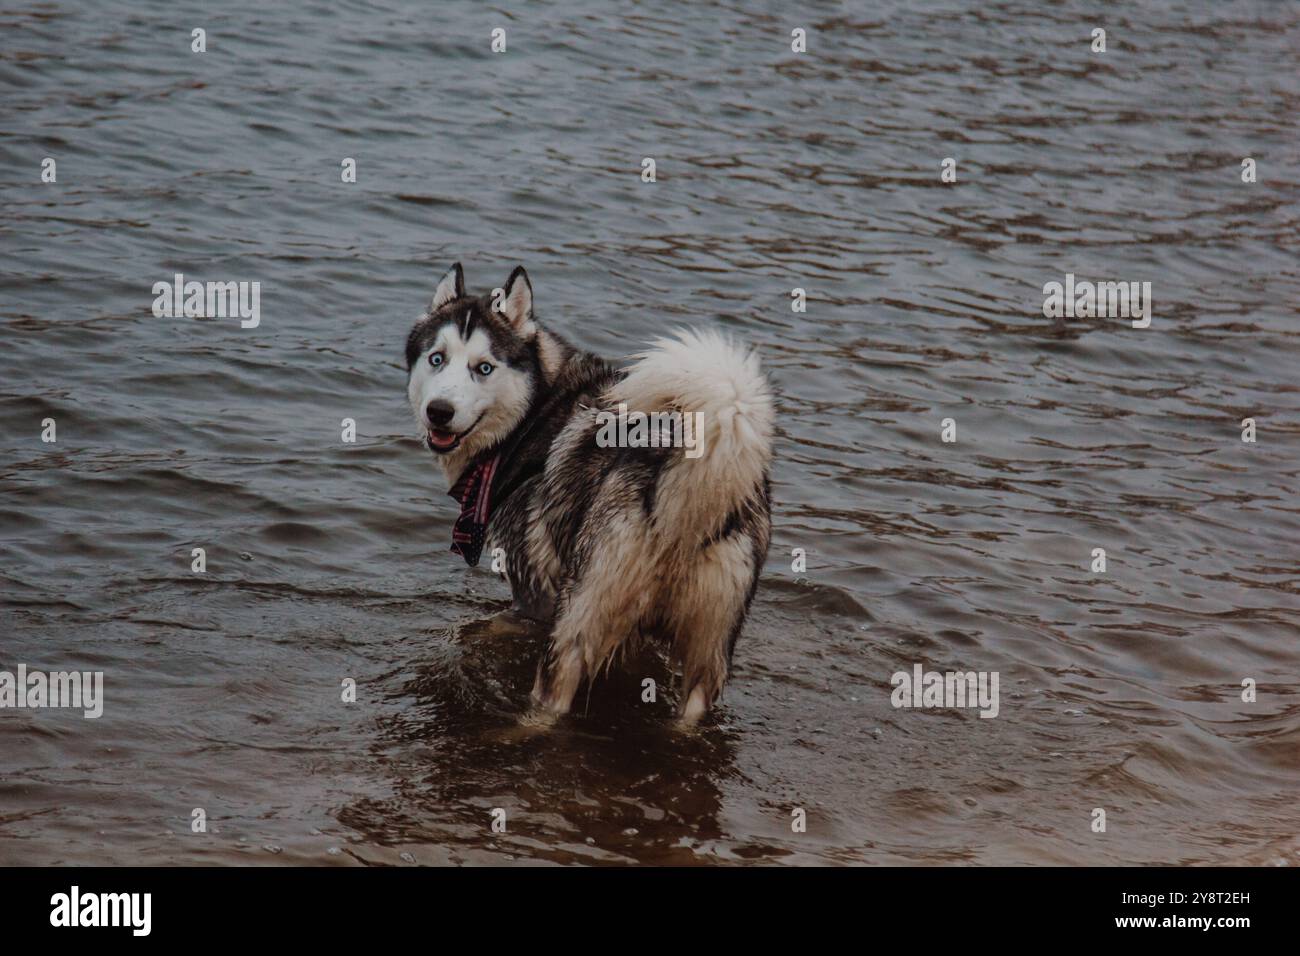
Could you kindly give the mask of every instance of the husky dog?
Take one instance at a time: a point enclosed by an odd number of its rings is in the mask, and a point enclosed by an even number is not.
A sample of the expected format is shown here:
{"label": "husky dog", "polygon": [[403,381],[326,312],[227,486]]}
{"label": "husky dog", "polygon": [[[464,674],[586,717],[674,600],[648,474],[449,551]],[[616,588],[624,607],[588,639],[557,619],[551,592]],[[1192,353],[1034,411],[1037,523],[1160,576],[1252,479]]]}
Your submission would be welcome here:
{"label": "husky dog", "polygon": [[[714,332],[684,332],[658,341],[624,370],[571,345],[534,317],[532,287],[522,266],[515,268],[502,288],[480,297],[467,296],[459,262],[439,282],[429,308],[407,339],[408,397],[426,444],[440,462],[460,511],[450,549],[475,566],[485,543],[502,548],[516,613],[553,624],[548,651],[539,663],[531,698],[544,715],[566,714],[578,689],[644,633],[663,638],[683,676],[677,714],[684,724],[696,724],[720,695],[769,545],[772,401],[757,359]],[[701,423],[695,449],[652,441],[613,447],[600,431],[614,410],[674,414]]]}

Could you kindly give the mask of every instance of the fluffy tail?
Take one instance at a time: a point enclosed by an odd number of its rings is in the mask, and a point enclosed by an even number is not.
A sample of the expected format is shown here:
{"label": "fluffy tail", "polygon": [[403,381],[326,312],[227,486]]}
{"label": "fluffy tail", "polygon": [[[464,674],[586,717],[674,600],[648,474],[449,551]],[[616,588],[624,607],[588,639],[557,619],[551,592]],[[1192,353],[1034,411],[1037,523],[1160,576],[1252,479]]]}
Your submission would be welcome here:
{"label": "fluffy tail", "polygon": [[682,331],[655,342],[652,348],[640,354],[624,379],[608,391],[611,404],[625,403],[629,412],[676,412],[690,416],[692,428],[698,423],[703,433],[696,436],[697,448],[674,453],[658,481],[653,518],[658,526],[708,538],[721,532],[740,510],[753,508],[766,497],[765,484],[770,463],[774,413],[769,386],[755,354],[715,331]]}

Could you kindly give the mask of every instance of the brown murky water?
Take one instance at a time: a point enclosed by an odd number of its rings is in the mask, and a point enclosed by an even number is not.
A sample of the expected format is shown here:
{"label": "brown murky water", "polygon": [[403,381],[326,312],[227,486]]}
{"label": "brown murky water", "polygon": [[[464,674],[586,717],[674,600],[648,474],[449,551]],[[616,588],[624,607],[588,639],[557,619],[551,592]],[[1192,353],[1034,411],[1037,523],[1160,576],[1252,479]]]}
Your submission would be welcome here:
{"label": "brown murky water", "polygon": [[[114,2],[26,4],[0,15],[2,242],[0,321],[0,668],[103,670],[105,715],[0,709],[0,863],[652,862],[657,863],[1206,863],[1296,861],[1300,779],[1298,260],[1300,6],[1273,4],[838,4],[797,12],[787,5],[529,3],[513,10],[466,3],[172,4],[150,11]],[[458,258],[481,289],[528,265],[542,317],[590,348],[620,357],[675,324],[720,325],[756,344],[779,392],[774,545],[716,725],[685,737],[667,728],[671,702],[640,703],[641,676],[669,677],[652,657],[595,686],[574,719],[545,735],[517,731],[541,640],[501,619],[505,586],[447,554],[453,507],[412,433],[403,399],[402,339],[440,272]],[[892,708],[890,675],[915,666],[999,673],[1000,714]],[[261,281],[261,323],[153,317],[151,286],[179,272],[200,280]],[[1152,282],[1153,322],[1143,330],[1120,318],[1043,318],[1044,283],[1080,279]],[[808,29],[808,53],[790,52],[792,28]],[[210,832],[190,833],[192,809],[206,810]],[[193,547],[207,549],[207,574],[190,572]],[[807,314],[791,312],[792,288],[808,290]],[[189,52],[194,27],[207,29],[207,53]],[[343,158],[357,159],[357,183],[339,181]],[[939,181],[943,158],[957,159],[957,183]],[[507,29],[507,53],[488,51],[496,26]],[[57,159],[57,183],[39,181],[45,156]],[[1241,182],[1242,158],[1257,160],[1258,182]],[[1089,50],[1096,26],[1108,30],[1107,53]],[[657,159],[658,182],[640,181],[645,156]],[[339,441],[344,417],[357,421],[357,443]],[[492,809],[506,810],[507,833],[490,832]],[[358,681],[357,703],[339,700],[346,677]],[[791,832],[792,809],[807,811],[807,833]],[[57,443],[41,442],[43,419],[57,420]],[[1107,833],[1092,832],[1093,808],[1107,810]]]}

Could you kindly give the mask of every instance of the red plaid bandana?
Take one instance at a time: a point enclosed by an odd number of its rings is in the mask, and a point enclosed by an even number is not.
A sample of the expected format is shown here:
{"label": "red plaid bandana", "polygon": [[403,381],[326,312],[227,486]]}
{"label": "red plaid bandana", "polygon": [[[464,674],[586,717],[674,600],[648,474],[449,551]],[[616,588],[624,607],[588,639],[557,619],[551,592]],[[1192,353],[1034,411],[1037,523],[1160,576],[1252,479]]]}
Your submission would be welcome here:
{"label": "red plaid bandana", "polygon": [[451,551],[464,557],[468,566],[476,566],[483,548],[492,508],[492,483],[502,456],[498,453],[467,470],[447,493],[461,504],[461,512],[453,527]]}

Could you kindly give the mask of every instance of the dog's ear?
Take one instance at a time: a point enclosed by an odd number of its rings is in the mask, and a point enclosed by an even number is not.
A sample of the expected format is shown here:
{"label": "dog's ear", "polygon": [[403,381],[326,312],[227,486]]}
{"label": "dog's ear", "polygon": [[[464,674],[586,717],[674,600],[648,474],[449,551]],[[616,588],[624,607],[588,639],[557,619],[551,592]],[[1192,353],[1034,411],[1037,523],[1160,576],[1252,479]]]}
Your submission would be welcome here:
{"label": "dog's ear", "polygon": [[457,262],[448,271],[439,282],[430,305],[430,311],[434,312],[447,303],[465,295],[464,277],[461,264]]}
{"label": "dog's ear", "polygon": [[517,266],[510,275],[502,290],[497,311],[506,318],[516,333],[526,338],[534,334],[532,288],[526,272],[522,266]]}

